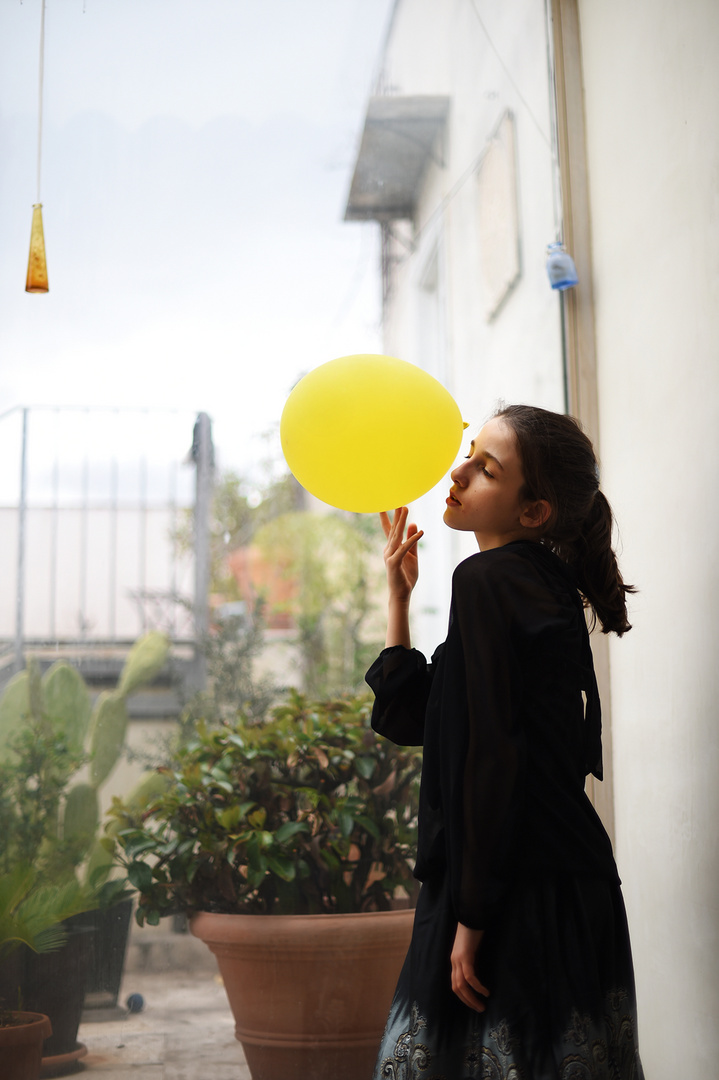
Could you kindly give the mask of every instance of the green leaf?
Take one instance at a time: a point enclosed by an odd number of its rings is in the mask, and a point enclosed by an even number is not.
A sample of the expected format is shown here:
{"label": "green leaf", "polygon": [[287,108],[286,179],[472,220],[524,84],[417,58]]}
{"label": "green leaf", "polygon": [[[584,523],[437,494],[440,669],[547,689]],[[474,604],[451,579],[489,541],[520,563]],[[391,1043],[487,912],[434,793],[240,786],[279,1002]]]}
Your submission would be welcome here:
{"label": "green leaf", "polygon": [[314,810],[318,807],[322,797],[320,792],[313,788],[303,787],[299,787],[297,790],[298,794],[303,796]]}
{"label": "green leaf", "polygon": [[322,860],[329,869],[333,871],[338,871],[341,867],[340,861],[334,853],[329,848],[325,848],[319,853]]}
{"label": "green leaf", "polygon": [[258,869],[248,868],[247,875],[247,880],[249,885],[254,888],[260,887],[266,875],[266,868]]}
{"label": "green leaf", "polygon": [[352,834],[354,827],[355,819],[348,811],[339,811],[338,816],[338,823],[343,836],[347,838]]}
{"label": "green leaf", "polygon": [[290,859],[285,856],[277,855],[279,856],[268,856],[267,861],[270,870],[279,877],[288,882],[294,880],[296,872],[295,865]]}
{"label": "green leaf", "polygon": [[132,885],[140,892],[145,892],[151,888],[152,884],[152,870],[148,864],[137,862],[132,862],[128,868],[128,877]]}
{"label": "green leaf", "polygon": [[363,779],[368,780],[371,778],[375,771],[376,767],[376,762],[371,758],[363,757],[365,758],[356,758],[355,763],[355,768],[357,772]]}
{"label": "green leaf", "polygon": [[208,780],[208,786],[216,787],[230,795],[234,793],[234,789],[231,783],[223,779],[218,779],[214,777]]}
{"label": "green leaf", "polygon": [[159,841],[156,836],[146,837],[141,833],[133,837],[132,833],[128,839],[124,833],[120,832],[118,837],[128,857],[133,859],[139,854],[145,851],[153,850],[158,847]]}
{"label": "green leaf", "polygon": [[254,828],[258,829],[262,829],[267,817],[267,811],[265,807],[260,807],[252,813],[248,815],[247,819],[249,824]]}
{"label": "green leaf", "polygon": [[253,834],[247,843],[247,859],[249,868],[256,870],[260,868],[260,850],[259,839],[257,835]]}
{"label": "green leaf", "polygon": [[223,810],[216,810],[216,816],[218,821],[222,828],[229,831],[235,829],[239,824],[242,818],[242,814],[239,806],[236,805]]}
{"label": "green leaf", "polygon": [[365,815],[357,815],[355,818],[356,823],[377,840],[380,840],[382,835],[380,830],[375,822]]}
{"label": "green leaf", "polygon": [[282,824],[275,832],[275,840],[281,844],[285,843],[294,836],[299,833],[305,833],[309,832],[309,828],[306,822],[289,821]]}

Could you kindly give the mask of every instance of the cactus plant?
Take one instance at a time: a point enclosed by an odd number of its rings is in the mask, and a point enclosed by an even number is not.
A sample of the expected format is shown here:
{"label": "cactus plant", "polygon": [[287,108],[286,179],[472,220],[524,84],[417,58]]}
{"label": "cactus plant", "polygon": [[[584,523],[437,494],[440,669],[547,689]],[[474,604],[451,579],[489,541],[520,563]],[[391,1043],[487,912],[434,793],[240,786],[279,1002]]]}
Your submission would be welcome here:
{"label": "cactus plant", "polygon": [[[169,641],[165,635],[153,630],[138,640],[129,653],[115,690],[102,692],[92,708],[88,688],[79,672],[63,661],[54,664],[41,679],[35,662],[9,682],[0,701],[0,773],[7,793],[14,772],[22,796],[14,805],[6,798],[3,812],[11,835],[15,823],[15,858],[21,855],[40,865],[58,881],[71,879],[83,863],[85,884],[96,885],[109,873],[113,858],[97,838],[100,817],[99,792],[115,768],[123,750],[128,720],[126,698],[157,675],[168,657]],[[9,863],[13,858],[12,835],[6,836],[5,857]],[[76,775],[84,764],[88,764],[86,779]]]}

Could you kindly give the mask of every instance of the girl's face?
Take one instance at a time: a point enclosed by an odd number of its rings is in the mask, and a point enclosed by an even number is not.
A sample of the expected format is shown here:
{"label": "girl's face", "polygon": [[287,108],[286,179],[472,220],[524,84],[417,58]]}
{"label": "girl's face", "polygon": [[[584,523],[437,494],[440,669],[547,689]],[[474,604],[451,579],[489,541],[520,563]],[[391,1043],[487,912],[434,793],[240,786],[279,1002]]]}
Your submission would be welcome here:
{"label": "girl's face", "polygon": [[539,539],[541,525],[548,516],[550,506],[542,500],[535,502],[519,497],[525,481],[515,436],[510,426],[499,417],[495,417],[486,424],[472,443],[469,456],[451,473],[452,485],[443,519],[450,528],[474,533],[481,551],[499,547],[518,539]]}

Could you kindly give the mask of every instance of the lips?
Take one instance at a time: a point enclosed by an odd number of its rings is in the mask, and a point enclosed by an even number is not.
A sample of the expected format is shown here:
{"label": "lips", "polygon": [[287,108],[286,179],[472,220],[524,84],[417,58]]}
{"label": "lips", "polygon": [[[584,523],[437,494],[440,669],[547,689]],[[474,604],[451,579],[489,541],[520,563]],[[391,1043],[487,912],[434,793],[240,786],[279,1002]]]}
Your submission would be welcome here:
{"label": "lips", "polygon": [[449,506],[462,506],[461,502],[456,497],[451,490],[446,500],[446,504]]}

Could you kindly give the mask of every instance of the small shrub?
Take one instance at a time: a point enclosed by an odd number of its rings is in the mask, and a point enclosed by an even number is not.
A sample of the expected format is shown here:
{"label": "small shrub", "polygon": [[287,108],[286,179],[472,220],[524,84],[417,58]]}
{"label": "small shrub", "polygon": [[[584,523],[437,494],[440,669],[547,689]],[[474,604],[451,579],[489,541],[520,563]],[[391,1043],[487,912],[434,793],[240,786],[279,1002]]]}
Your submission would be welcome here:
{"label": "small shrub", "polygon": [[414,856],[421,757],[418,750],[397,747],[376,735],[370,727],[371,703],[365,698],[310,702],[294,690],[263,725],[240,723],[211,730],[200,722],[194,737],[177,749],[171,766],[156,771],[166,790],[140,811],[115,799],[108,831],[120,845],[119,860],[139,893],[138,922],[156,924],[161,916],[176,912],[307,913],[385,910],[391,907],[397,889],[413,892],[411,862]]}

